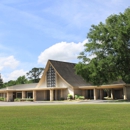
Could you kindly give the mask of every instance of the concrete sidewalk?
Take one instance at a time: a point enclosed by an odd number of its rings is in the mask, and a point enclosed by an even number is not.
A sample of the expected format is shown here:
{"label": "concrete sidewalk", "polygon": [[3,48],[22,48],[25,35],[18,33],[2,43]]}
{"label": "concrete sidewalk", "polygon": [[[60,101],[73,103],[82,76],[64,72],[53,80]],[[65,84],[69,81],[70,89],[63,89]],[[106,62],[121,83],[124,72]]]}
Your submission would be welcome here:
{"label": "concrete sidewalk", "polygon": [[0,106],[24,106],[39,105],[66,105],[81,104],[130,104],[130,102],[119,101],[113,100],[115,101],[111,100],[83,100],[81,101],[42,101],[28,102],[24,101],[26,102],[0,102]]}

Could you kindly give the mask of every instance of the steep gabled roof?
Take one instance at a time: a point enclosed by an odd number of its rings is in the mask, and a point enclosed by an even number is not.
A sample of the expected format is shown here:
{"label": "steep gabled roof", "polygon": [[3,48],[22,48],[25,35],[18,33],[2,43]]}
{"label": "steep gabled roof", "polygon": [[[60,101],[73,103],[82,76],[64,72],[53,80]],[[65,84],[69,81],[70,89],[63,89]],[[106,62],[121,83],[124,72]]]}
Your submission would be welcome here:
{"label": "steep gabled roof", "polygon": [[91,86],[91,84],[87,83],[86,82],[83,78],[75,73],[75,69],[74,68],[76,64],[75,63],[63,62],[59,61],[49,60],[52,65],[61,77],[72,86],[74,87],[83,86]]}

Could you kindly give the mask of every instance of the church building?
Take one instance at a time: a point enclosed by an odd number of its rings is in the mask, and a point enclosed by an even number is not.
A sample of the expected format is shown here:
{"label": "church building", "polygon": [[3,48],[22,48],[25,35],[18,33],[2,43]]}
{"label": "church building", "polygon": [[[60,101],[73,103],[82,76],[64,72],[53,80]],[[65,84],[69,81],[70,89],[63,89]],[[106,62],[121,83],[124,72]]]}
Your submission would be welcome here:
{"label": "church building", "polygon": [[111,99],[119,99],[130,100],[130,85],[129,85],[125,83],[121,80],[114,82],[111,84],[98,86],[94,86],[89,83],[88,83],[80,76],[76,74],[74,67],[75,67],[75,63],[61,62],[63,61],[48,60],[44,71],[39,83],[27,84],[16,85],[0,89],[0,97],[4,97],[7,101],[14,101],[14,99],[18,98],[22,99],[27,98],[31,98],[35,101],[45,101],[49,100],[50,101],[59,100],[63,99],[66,100],[68,94],[71,94],[74,99],[74,95],[78,95],[83,96],[87,99],[91,99],[95,100],[102,99],[106,96],[106,92],[103,90],[109,90]]}

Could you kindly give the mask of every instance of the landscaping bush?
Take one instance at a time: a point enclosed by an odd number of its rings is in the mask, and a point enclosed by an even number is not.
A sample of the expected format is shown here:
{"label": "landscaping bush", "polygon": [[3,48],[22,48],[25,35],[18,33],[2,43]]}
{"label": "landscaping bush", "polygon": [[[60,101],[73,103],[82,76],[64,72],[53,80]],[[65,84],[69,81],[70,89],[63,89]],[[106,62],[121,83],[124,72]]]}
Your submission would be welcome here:
{"label": "landscaping bush", "polygon": [[75,99],[79,99],[82,100],[86,98],[83,96],[75,95]]}
{"label": "landscaping bush", "polygon": [[70,94],[68,94],[67,99],[72,99],[74,97]]}
{"label": "landscaping bush", "polygon": [[79,99],[79,96],[77,95],[73,96],[76,98],[74,99]]}
{"label": "landscaping bush", "polygon": [[79,96],[79,99],[84,100],[86,98],[83,96]]}
{"label": "landscaping bush", "polygon": [[20,102],[20,98],[15,98],[17,99],[13,99],[15,100],[13,101]]}
{"label": "landscaping bush", "polygon": [[5,98],[4,97],[0,97],[0,101],[5,101]]}
{"label": "landscaping bush", "polygon": [[26,98],[26,101],[33,101],[33,98]]}
{"label": "landscaping bush", "polygon": [[22,98],[24,99],[20,99],[20,101],[33,101],[33,98]]}

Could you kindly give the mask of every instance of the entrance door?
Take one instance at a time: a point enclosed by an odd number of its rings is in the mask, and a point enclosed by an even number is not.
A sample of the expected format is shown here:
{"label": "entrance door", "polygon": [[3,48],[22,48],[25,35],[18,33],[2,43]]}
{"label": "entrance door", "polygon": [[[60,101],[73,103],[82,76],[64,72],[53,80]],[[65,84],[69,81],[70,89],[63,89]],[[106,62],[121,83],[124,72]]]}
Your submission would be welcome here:
{"label": "entrance door", "polygon": [[47,90],[46,92],[47,96],[47,100],[50,100],[50,90]]}
{"label": "entrance door", "polygon": [[15,98],[16,100],[16,92],[13,92],[13,102],[14,100]]}
{"label": "entrance door", "polygon": [[31,92],[27,92],[27,98],[33,98],[33,93]]}
{"label": "entrance door", "polygon": [[58,90],[57,93],[57,99],[60,100],[61,98],[61,90]]}
{"label": "entrance door", "polygon": [[88,99],[94,99],[93,90],[94,89],[90,89],[89,91],[88,89]]}
{"label": "entrance door", "polygon": [[121,90],[115,90],[114,92],[115,96],[114,94],[115,97],[113,98],[118,99],[123,99],[123,89],[119,89]]}
{"label": "entrance door", "polygon": [[16,93],[17,97],[16,95],[17,98],[22,98],[22,92],[18,92]]}

